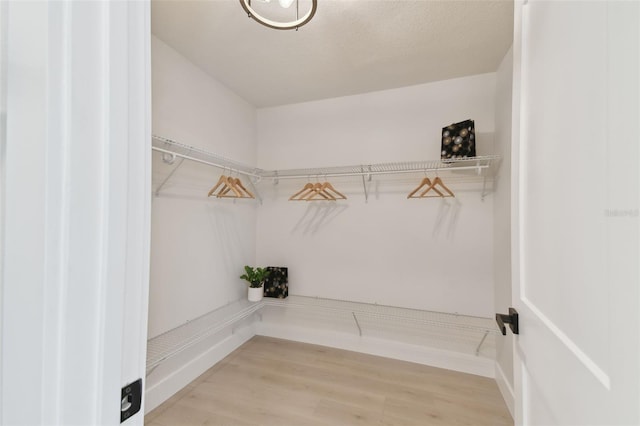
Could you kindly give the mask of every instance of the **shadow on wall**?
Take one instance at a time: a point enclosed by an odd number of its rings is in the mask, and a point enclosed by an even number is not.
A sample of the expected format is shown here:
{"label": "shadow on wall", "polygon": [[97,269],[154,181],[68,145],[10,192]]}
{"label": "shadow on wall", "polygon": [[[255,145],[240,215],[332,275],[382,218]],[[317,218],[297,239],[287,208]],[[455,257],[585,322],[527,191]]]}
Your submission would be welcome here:
{"label": "shadow on wall", "polygon": [[247,217],[239,212],[238,206],[232,204],[236,203],[207,203],[206,208],[213,236],[211,243],[216,245],[215,253],[218,253],[218,261],[222,260],[223,265],[226,271],[232,274],[236,274],[236,269],[240,263],[245,263],[251,258],[250,244],[242,241],[251,239],[251,231],[243,228],[251,226],[253,222],[251,218]]}
{"label": "shadow on wall", "polygon": [[347,209],[348,205],[344,204],[340,204],[330,201],[315,201],[310,203],[309,201],[304,213],[291,231],[292,234],[299,233],[313,235],[322,228],[326,226],[334,220],[339,215]]}
{"label": "shadow on wall", "polygon": [[454,238],[460,211],[463,204],[456,198],[442,198],[440,203],[432,231],[432,235],[435,239],[442,234],[443,230],[445,239],[450,240]]}

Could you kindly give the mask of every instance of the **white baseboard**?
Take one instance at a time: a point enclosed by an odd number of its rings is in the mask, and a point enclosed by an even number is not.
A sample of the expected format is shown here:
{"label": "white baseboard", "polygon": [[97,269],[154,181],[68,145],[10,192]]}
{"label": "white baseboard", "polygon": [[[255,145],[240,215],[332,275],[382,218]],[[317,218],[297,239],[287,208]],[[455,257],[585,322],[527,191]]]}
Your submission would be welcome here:
{"label": "white baseboard", "polygon": [[496,382],[511,415],[514,419],[514,414],[515,396],[513,388],[510,382],[507,378],[499,363],[495,362],[495,378]]}
{"label": "white baseboard", "polygon": [[258,322],[256,326],[256,334],[265,336],[297,341],[342,349],[422,364],[491,378],[495,378],[495,360],[421,346],[380,339],[363,337],[355,334],[340,333],[303,327],[297,327],[276,323]]}
{"label": "white baseboard", "polygon": [[178,357],[171,363],[159,366],[158,371],[151,372],[147,378],[145,394],[145,414],[157,407],[221,360],[255,335],[255,328],[251,325],[237,330],[204,351],[196,354],[185,352],[185,356]]}

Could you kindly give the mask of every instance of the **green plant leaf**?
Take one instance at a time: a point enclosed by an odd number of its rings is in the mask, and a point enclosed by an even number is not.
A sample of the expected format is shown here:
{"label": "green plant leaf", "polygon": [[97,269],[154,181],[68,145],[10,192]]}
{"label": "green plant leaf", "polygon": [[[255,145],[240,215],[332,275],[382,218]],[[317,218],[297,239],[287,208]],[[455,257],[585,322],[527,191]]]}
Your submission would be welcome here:
{"label": "green plant leaf", "polygon": [[240,276],[240,278],[250,283],[250,287],[256,288],[261,287],[267,277],[269,276],[270,272],[267,268],[255,267],[255,268],[245,265],[244,269],[246,273]]}

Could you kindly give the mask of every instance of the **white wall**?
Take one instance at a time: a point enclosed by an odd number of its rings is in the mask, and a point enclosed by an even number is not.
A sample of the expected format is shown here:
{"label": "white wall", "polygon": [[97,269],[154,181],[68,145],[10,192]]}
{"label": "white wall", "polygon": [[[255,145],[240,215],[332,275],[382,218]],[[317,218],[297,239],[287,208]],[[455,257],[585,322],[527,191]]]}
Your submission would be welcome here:
{"label": "white wall", "polygon": [[[375,177],[371,183],[371,197],[366,204],[359,178],[335,178],[330,181],[350,199],[331,204],[286,201],[305,181],[281,181],[276,187],[267,181],[260,186],[265,200],[258,213],[257,264],[288,266],[291,294],[343,299],[483,316],[493,316],[493,203],[490,195],[482,202],[480,180],[468,180],[450,184],[457,198],[409,200],[405,197],[418,183],[423,175],[400,177]],[[493,153],[495,73],[481,75],[361,95],[257,110],[258,166],[268,169],[330,166],[439,158],[441,129],[444,125],[470,118],[475,119],[479,155]]]}
{"label": "white wall", "polygon": [[[496,85],[495,152],[503,157],[496,177],[494,199],[494,215],[493,224],[494,242],[493,246],[494,258],[494,301],[496,312],[507,313],[509,307],[512,306],[511,275],[511,166],[512,99],[513,54],[511,48],[505,56],[496,73]],[[512,415],[514,402],[513,387],[513,334],[508,332],[506,336],[499,336],[496,340],[496,361],[497,365],[496,378]]]}
{"label": "white wall", "polygon": [[[155,336],[227,303],[246,296],[246,287],[239,278],[243,265],[255,263],[256,202],[213,199],[206,198],[207,191],[218,179],[223,171],[186,160],[161,190],[160,195],[153,197],[149,337]],[[152,37],[153,117],[153,133],[189,145],[198,147],[249,164],[254,164],[256,156],[255,135],[255,108],[198,68],[156,37]],[[157,188],[173,167],[162,162],[160,154],[153,153],[153,188]]]}

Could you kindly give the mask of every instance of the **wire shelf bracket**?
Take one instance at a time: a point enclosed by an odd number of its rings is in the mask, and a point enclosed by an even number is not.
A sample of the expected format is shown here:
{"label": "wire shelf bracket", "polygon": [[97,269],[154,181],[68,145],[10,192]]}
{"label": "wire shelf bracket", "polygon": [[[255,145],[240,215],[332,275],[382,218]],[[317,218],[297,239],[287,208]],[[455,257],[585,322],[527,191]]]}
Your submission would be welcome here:
{"label": "wire shelf bracket", "polygon": [[262,179],[262,170],[235,161],[201,149],[179,143],[173,140],[159,136],[153,134],[152,139],[152,149],[163,154],[163,160],[170,165],[173,161],[166,161],[164,156],[168,155],[172,159],[178,157],[182,160],[172,170],[155,191],[155,195],[158,196],[161,190],[182,164],[183,160],[185,159],[229,171],[229,173],[234,173],[248,177],[250,184],[254,190],[257,199],[262,205],[262,199],[255,185]]}
{"label": "wire shelf bracket", "polygon": [[359,335],[361,338],[362,336],[362,329],[360,325],[357,317],[355,313],[356,312],[352,312],[352,315],[354,319],[356,325],[358,329]]}
{"label": "wire shelf bracket", "polygon": [[366,176],[365,173],[364,166],[362,166],[361,169],[362,175],[361,175],[363,187],[363,189],[365,197],[365,203],[368,202],[368,187],[366,182],[371,182],[372,178],[370,171],[371,171],[371,166],[368,166]]}
{"label": "wire shelf bracket", "polygon": [[[164,186],[174,174],[180,167],[182,164],[184,160],[184,158],[180,158],[179,162],[163,180],[158,187],[155,192],[156,197],[157,196],[159,195],[161,190]],[[172,156],[172,159],[175,159],[175,156]]]}

